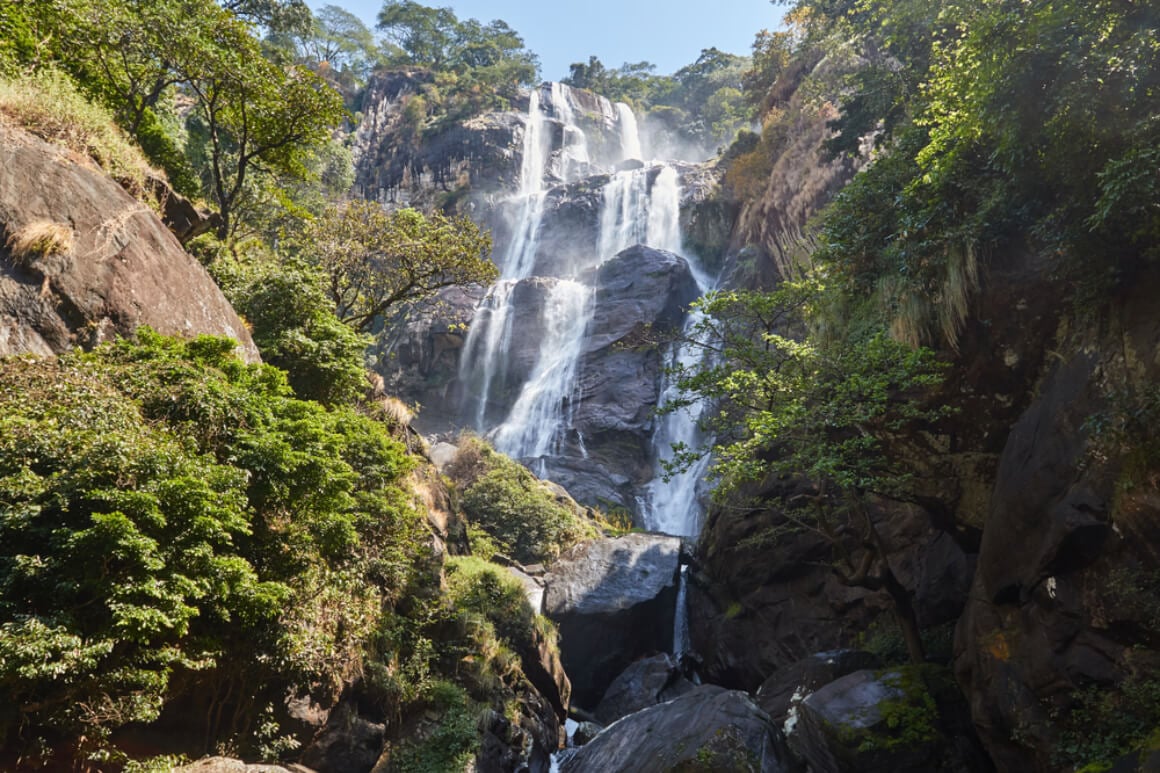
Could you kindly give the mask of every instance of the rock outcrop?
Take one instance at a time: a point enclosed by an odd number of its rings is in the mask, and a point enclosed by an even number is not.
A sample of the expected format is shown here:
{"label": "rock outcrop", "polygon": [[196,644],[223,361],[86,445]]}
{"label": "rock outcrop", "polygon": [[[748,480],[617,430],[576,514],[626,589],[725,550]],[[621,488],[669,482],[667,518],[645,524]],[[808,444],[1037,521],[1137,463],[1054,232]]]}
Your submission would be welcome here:
{"label": "rock outcrop", "polygon": [[666,773],[673,771],[753,771],[757,773],[778,773],[791,770],[783,738],[768,718],[745,693],[707,685],[669,702],[639,711],[617,722],[560,763],[561,773]]}
{"label": "rock outcrop", "polygon": [[832,682],[804,699],[785,723],[790,747],[806,761],[811,770],[833,773],[989,773],[993,768],[974,736],[965,702],[947,670],[929,666],[911,667],[889,671],[857,671]]}
{"label": "rock outcrop", "polygon": [[603,539],[580,544],[568,550],[553,564],[545,580],[544,614],[559,625],[563,665],[571,680],[573,701],[581,707],[593,709],[615,677],[638,657],[664,651],[671,647],[681,540],[658,535],[634,534],[616,539]]}
{"label": "rock outcrop", "polygon": [[642,659],[634,663],[618,676],[606,690],[595,712],[596,719],[604,725],[608,725],[632,713],[681,696],[693,690],[695,686],[685,676],[677,660],[671,655],[663,653],[652,657]]}
{"label": "rock outcrop", "polygon": [[[1050,359],[1035,399],[1012,429],[1003,450],[985,527],[975,582],[956,637],[956,673],[967,692],[977,726],[999,769],[1048,769],[1062,737],[1075,746],[1097,740],[1120,715],[1147,711],[1124,696],[1153,688],[1160,663],[1160,574],[1160,457],[1155,442],[1156,384],[1160,379],[1160,318],[1154,300],[1160,277],[1143,273],[1103,310],[1101,328],[1070,332],[1044,347],[1060,354]],[[1092,686],[1121,709],[1101,713],[1090,696]],[[1067,710],[1087,708],[1086,718],[1068,721]]]}
{"label": "rock outcrop", "polygon": [[[258,353],[245,326],[203,267],[183,251],[177,239],[152,210],[126,193],[117,183],[86,161],[23,131],[0,123],[0,225],[4,231],[0,249],[0,354],[32,353],[46,355],[62,352],[77,346],[90,347],[115,337],[131,335],[142,324],[169,335],[215,334],[238,340],[240,353],[247,361],[258,361]],[[28,236],[39,230],[43,237],[30,246]]]}

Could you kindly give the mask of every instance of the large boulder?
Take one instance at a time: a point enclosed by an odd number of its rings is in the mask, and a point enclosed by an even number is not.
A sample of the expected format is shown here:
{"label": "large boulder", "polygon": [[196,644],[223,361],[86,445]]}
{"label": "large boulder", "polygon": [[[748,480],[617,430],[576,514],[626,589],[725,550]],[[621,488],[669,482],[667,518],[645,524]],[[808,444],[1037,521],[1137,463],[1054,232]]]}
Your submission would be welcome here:
{"label": "large boulder", "polygon": [[560,556],[545,579],[544,614],[558,624],[563,665],[572,682],[573,700],[581,707],[593,709],[613,679],[637,658],[671,648],[681,544],[678,538],[647,534],[632,534],[616,539],[602,539],[576,545]]}
{"label": "large boulder", "polygon": [[462,409],[463,396],[458,378],[460,361],[468,327],[474,315],[476,306],[486,293],[485,288],[473,286],[445,288],[396,325],[394,329],[378,338],[375,345],[375,371],[383,376],[386,392],[413,404],[417,403],[422,406],[414,421],[415,427],[422,432],[439,432],[456,424]]}
{"label": "large boulder", "polygon": [[970,599],[956,633],[956,673],[966,692],[982,738],[1001,770],[1048,769],[1062,758],[1080,765],[1099,761],[1112,750],[1105,741],[1124,731],[1123,718],[1136,715],[1144,736],[1155,728],[1157,716],[1139,696],[1157,685],[1154,675],[1160,667],[1160,608],[1155,601],[1160,590],[1160,459],[1156,444],[1156,385],[1160,380],[1160,318],[1155,301],[1160,276],[1143,274],[1098,314],[1099,328],[1079,329],[1048,347],[1056,353],[1032,402],[1011,431],[1002,454]]}
{"label": "large boulder", "polygon": [[[91,163],[19,129],[0,123],[0,325],[0,355],[27,353],[47,355],[98,344],[114,337],[131,335],[138,326],[147,325],[167,335],[213,334],[237,339],[241,356],[252,363],[260,359],[248,330],[203,267],[187,254],[156,214]],[[34,250],[21,249],[18,244],[37,231],[50,235]]]}
{"label": "large boulder", "polygon": [[756,699],[760,707],[769,714],[772,720],[780,726],[796,711],[796,707],[807,697],[820,688],[840,678],[856,671],[877,668],[882,665],[879,658],[871,653],[858,650],[836,650],[827,652],[816,653],[795,663],[774,672],[758,689]]}
{"label": "large boulder", "polygon": [[[892,603],[886,594],[844,584],[833,569],[834,545],[815,531],[796,528],[794,519],[781,509],[779,502],[808,492],[799,481],[775,481],[747,492],[755,504],[747,508],[711,508],[698,544],[698,570],[689,588],[692,647],[704,658],[703,672],[709,681],[752,692],[770,676],[818,652],[855,646],[860,635],[876,622],[892,614]],[[955,535],[948,534],[933,515],[921,507],[874,499],[870,511],[886,549],[891,568],[904,586],[910,589],[923,627],[950,626],[962,610],[974,565]],[[851,551],[862,547],[852,542]]]}
{"label": "large boulder", "polygon": [[674,770],[692,773],[716,773],[728,771],[753,771],[757,773],[778,773],[789,770],[789,757],[780,734],[769,719],[745,693],[706,685],[671,701],[642,710],[620,720],[560,763],[560,773],[667,773]]}
{"label": "large boulder", "polygon": [[645,708],[676,698],[693,690],[695,686],[685,676],[676,658],[671,655],[663,653],[634,662],[612,682],[605,692],[595,711],[595,717],[601,724],[608,725],[623,717]]}
{"label": "large boulder", "polygon": [[824,686],[799,703],[785,726],[790,747],[806,761],[812,770],[830,773],[935,773],[939,771],[970,773],[991,771],[993,766],[975,739],[967,707],[948,670],[932,666],[913,666],[884,672],[867,670],[857,671]]}

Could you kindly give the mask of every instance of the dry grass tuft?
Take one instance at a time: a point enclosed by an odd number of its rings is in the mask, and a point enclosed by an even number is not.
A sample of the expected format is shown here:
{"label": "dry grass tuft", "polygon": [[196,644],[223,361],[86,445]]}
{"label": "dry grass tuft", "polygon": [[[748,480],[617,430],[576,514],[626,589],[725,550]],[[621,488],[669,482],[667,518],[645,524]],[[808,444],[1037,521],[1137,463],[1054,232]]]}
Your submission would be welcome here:
{"label": "dry grass tuft", "polygon": [[47,220],[36,220],[18,229],[10,235],[5,243],[17,263],[27,264],[38,259],[53,256],[66,256],[72,252],[74,240],[74,232],[68,225]]}
{"label": "dry grass tuft", "polygon": [[161,173],[153,170],[143,153],[115,123],[110,112],[86,99],[66,75],[51,70],[10,78],[0,78],[0,116],[49,142],[60,145],[92,159],[132,195],[156,209],[156,204],[148,181],[150,176],[163,177]]}

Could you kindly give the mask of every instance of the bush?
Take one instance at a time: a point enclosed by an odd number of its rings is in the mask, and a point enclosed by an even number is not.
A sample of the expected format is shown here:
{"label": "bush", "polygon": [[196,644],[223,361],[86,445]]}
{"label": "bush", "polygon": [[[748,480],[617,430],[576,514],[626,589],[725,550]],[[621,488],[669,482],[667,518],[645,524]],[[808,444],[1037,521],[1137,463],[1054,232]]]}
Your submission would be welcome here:
{"label": "bush", "polygon": [[221,260],[213,265],[215,277],[236,309],[251,324],[254,341],[265,362],[286,371],[289,382],[299,397],[329,405],[350,403],[367,389],[365,354],[370,339],[347,326],[336,315],[334,305],[325,292],[321,274],[300,263],[259,260],[250,262]]}
{"label": "bush", "polygon": [[596,528],[569,507],[557,501],[555,494],[525,468],[494,450],[478,438],[468,438],[461,443],[459,453],[448,472],[463,491],[461,503],[467,518],[490,536],[498,546],[520,562],[535,563],[553,559],[565,548],[583,539],[596,536]]}
{"label": "bush", "polygon": [[[137,338],[55,360],[9,359],[0,368],[0,620],[0,687],[7,699],[0,711],[0,745],[24,751],[42,737],[58,747],[83,737],[94,743],[122,724],[153,721],[199,671],[198,692],[212,694],[224,681],[242,689],[221,717],[247,710],[248,690],[294,680],[336,691],[359,672],[365,647],[413,582],[426,546],[422,517],[399,485],[412,463],[385,427],[347,408],[330,409],[294,398],[281,371],[236,360],[233,340],[205,337],[182,342],[142,329]],[[215,724],[201,730],[212,740],[229,731]]]}

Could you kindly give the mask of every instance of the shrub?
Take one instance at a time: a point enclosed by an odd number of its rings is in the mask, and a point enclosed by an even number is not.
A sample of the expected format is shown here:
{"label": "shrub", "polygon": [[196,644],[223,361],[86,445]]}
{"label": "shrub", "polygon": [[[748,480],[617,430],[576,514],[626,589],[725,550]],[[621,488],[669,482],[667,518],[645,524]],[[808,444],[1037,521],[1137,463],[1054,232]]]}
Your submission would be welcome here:
{"label": "shrub", "polygon": [[496,545],[523,563],[534,563],[553,559],[565,548],[585,538],[597,535],[595,527],[572,509],[557,501],[555,494],[525,468],[494,450],[477,438],[468,438],[461,443],[459,454],[447,472],[463,490],[461,504],[468,519],[492,538]]}
{"label": "shrub", "polygon": [[234,719],[243,727],[251,690],[292,680],[336,691],[361,671],[363,651],[415,580],[426,545],[422,517],[400,486],[412,463],[384,426],[347,408],[330,409],[294,398],[282,373],[266,365],[247,366],[235,357],[233,340],[205,337],[180,342],[142,328],[135,339],[48,361],[9,359],[0,368],[0,620],[0,689],[9,698],[0,709],[0,745],[25,749],[42,737],[59,746],[83,737],[93,742],[126,723],[152,721],[191,684],[190,672],[200,672],[198,691],[211,693],[225,681],[242,689],[217,724],[202,729],[208,739],[222,736]]}

